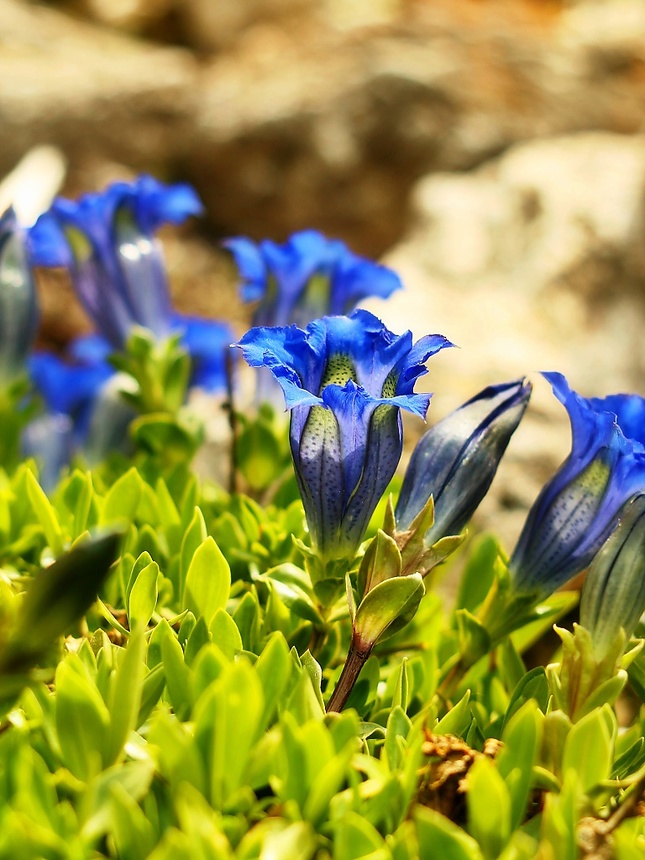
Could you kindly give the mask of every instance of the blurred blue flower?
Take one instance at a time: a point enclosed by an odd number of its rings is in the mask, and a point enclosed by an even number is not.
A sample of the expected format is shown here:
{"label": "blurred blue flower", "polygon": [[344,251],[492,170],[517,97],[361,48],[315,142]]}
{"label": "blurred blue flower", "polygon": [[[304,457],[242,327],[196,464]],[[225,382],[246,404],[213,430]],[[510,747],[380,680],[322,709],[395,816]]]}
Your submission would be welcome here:
{"label": "blurred blue flower", "polygon": [[615,395],[603,398],[584,398],[570,389],[564,377],[557,373],[545,373],[545,377],[551,384],[556,396],[568,410],[572,431],[572,451],[554,477],[546,484],[531,509],[509,565],[515,592],[530,594],[551,593],[589,565],[616,525],[622,507],[633,495],[645,491],[645,399],[635,395]]}
{"label": "blurred blue flower", "polygon": [[227,324],[194,316],[187,316],[175,314],[173,318],[175,331],[181,332],[181,342],[190,354],[192,364],[191,369],[190,387],[198,387],[210,392],[224,392],[228,385],[226,361],[228,356],[232,363],[237,354],[230,348],[234,339],[233,331]]}
{"label": "blurred blue flower", "polygon": [[74,446],[78,446],[84,442],[88,432],[93,409],[100,390],[115,373],[114,369],[102,358],[91,361],[65,361],[54,354],[43,352],[36,352],[29,358],[29,371],[35,389],[41,395],[50,414],[67,416],[72,422]]}
{"label": "blurred blue flower", "polygon": [[10,208],[0,218],[0,381],[4,384],[9,383],[25,372],[27,359],[33,343],[38,323],[38,313],[37,298],[25,233],[18,224],[14,211]]}
{"label": "blurred blue flower", "polygon": [[[30,356],[28,363],[33,388],[43,397],[47,411],[33,420],[25,427],[22,437],[22,451],[24,456],[33,457],[39,464],[39,480],[48,492],[56,486],[62,469],[68,465],[72,457],[82,448],[87,461],[92,465],[102,459],[112,450],[116,450],[127,438],[127,426],[134,416],[133,410],[123,402],[121,408],[103,412],[98,423],[96,419],[97,406],[116,375],[103,356],[98,355],[90,339],[80,339],[78,346],[79,357],[73,355],[77,344],[72,345],[70,361],[65,361],[52,353],[37,352]],[[128,419],[125,426],[120,418],[123,409],[127,409]],[[108,440],[108,446],[98,447],[103,440]],[[91,448],[95,456],[87,454]],[[90,441],[98,433],[98,439]]]}
{"label": "blurred blue flower", "polygon": [[133,325],[144,326],[161,340],[172,332],[172,309],[160,243],[154,237],[155,231],[164,223],[181,223],[190,215],[199,214],[203,208],[192,187],[182,184],[166,186],[150,176],[142,175],[133,183],[116,182],[100,193],[83,195],[77,202],[58,197],[47,213],[40,217],[29,233],[36,265],[69,268],[76,293],[97,329],[115,349],[123,349]]}
{"label": "blurred blue flower", "polygon": [[396,336],[368,311],[356,310],[349,317],[333,316],[311,322],[304,331],[296,326],[252,329],[239,341],[245,360],[253,367],[267,367],[283,389],[287,409],[291,409],[290,440],[297,480],[306,514],[313,549],[323,565],[339,560],[351,562],[363,537],[371,515],[398,465],[402,449],[401,408],[425,418],[431,395],[413,393],[416,378],[427,372],[424,363],[428,358],[451,343],[441,335],[428,335],[413,345],[411,332]]}
{"label": "blurred blue flower", "polygon": [[178,333],[192,360],[191,384],[212,391],[224,390],[226,383],[225,356],[234,337],[230,327],[220,322],[177,314],[172,307],[160,243],[153,236],[157,228],[167,222],[178,224],[203,209],[192,187],[182,184],[166,186],[152,177],[143,175],[133,183],[115,183],[101,193],[84,195],[76,202],[59,198],[31,230],[30,239],[36,263],[43,266],[61,266],[69,268],[76,292],[100,334],[76,343],[76,360],[89,364],[106,359],[115,350],[123,349],[133,326],[143,326],[160,339]]}
{"label": "blurred blue flower", "polygon": [[488,387],[435,425],[420,439],[413,453],[405,475],[395,512],[397,529],[402,531],[408,528],[433,495],[435,523],[425,536],[425,543],[430,546],[444,536],[459,534],[470,519],[489,489],[505,450],[527,407],[532,387],[525,379]]}
{"label": "blurred blue flower", "polygon": [[254,317],[254,326],[282,326],[290,324],[305,326],[311,321],[325,315],[342,315],[354,310],[363,299],[374,296],[386,298],[402,286],[399,277],[390,269],[354,254],[342,241],[327,238],[315,230],[307,230],[293,234],[282,246],[268,239],[257,243],[243,237],[227,239],[223,244],[233,254],[242,281],[241,294],[245,302],[259,301]]}

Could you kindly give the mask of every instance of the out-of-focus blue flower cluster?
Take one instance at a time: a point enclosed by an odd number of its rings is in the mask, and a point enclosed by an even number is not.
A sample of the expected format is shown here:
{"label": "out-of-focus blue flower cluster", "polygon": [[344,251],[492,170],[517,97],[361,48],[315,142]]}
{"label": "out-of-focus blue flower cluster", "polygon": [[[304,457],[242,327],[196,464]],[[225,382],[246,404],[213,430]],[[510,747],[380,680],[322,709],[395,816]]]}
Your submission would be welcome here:
{"label": "out-of-focus blue flower cluster", "polygon": [[323,316],[348,314],[367,298],[374,297],[387,298],[402,286],[400,279],[392,270],[352,253],[342,241],[327,238],[316,230],[306,230],[294,234],[282,246],[267,239],[256,244],[245,236],[227,239],[223,244],[233,254],[241,280],[241,296],[244,302],[258,302],[253,321],[255,326],[283,326],[294,324],[303,327],[312,321]]}
{"label": "out-of-focus blue flower cluster", "polygon": [[[58,198],[26,235],[9,211],[0,222],[1,279],[0,301],[3,305],[0,357],[0,380],[4,384],[27,369],[34,386],[46,404],[47,412],[24,429],[23,444],[26,453],[39,457],[53,477],[74,450],[82,449],[92,463],[127,443],[127,427],[135,414],[118,393],[121,385],[129,386],[110,364],[110,355],[124,349],[135,326],[144,328],[160,341],[175,334],[191,356],[191,385],[219,392],[226,388],[225,356],[234,337],[229,326],[221,322],[179,315],[172,306],[161,246],[154,233],[164,223],[178,224],[203,210],[194,189],[182,184],[167,186],[149,176],[141,176],[133,183],[115,183],[101,193],[84,195],[77,201]],[[67,268],[76,293],[97,331],[70,344],[64,357],[44,352],[31,352],[37,325],[37,305],[33,271],[36,266]]]}

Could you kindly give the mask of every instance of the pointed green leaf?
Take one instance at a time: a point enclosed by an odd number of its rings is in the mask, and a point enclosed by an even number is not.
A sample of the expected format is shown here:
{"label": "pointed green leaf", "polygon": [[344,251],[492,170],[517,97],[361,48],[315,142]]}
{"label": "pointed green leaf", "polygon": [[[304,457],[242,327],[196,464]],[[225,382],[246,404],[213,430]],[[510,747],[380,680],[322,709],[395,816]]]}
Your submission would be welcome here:
{"label": "pointed green leaf", "polygon": [[135,518],[143,490],[142,486],[143,481],[136,468],[133,467],[114,483],[108,492],[104,500],[100,521],[103,525],[124,520],[129,523]]}
{"label": "pointed green leaf", "polygon": [[190,609],[198,616],[202,615],[209,626],[216,611],[220,608],[225,609],[229,594],[231,582],[231,575],[228,563],[213,538],[209,536],[195,552],[189,566],[186,577],[183,607]]}
{"label": "pointed green leaf", "polygon": [[62,533],[55,510],[31,470],[25,470],[25,482],[30,502],[45,536],[48,545],[56,558],[63,553],[63,540]]}
{"label": "pointed green leaf", "polygon": [[128,617],[131,629],[136,625],[146,628],[156,607],[158,595],[159,565],[153,561],[140,570],[131,588],[128,603]]}
{"label": "pointed green leaf", "polygon": [[413,617],[425,592],[422,577],[418,574],[411,575],[399,577],[381,582],[369,591],[358,606],[354,624],[354,637],[367,649],[397,631]]}

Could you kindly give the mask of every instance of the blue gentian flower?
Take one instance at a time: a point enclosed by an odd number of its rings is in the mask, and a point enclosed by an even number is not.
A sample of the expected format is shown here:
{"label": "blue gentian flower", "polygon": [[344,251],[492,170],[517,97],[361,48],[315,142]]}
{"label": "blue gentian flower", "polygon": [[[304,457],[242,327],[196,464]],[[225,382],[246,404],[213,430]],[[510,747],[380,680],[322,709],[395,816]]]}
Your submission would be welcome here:
{"label": "blue gentian flower", "polygon": [[331,316],[311,322],[304,331],[296,327],[253,328],[238,342],[246,360],[252,367],[268,367],[283,390],[287,409],[291,410],[290,441],[297,480],[305,510],[313,549],[324,567],[331,562],[352,560],[363,537],[370,518],[398,464],[402,449],[401,408],[425,418],[431,395],[412,393],[418,377],[427,372],[424,363],[428,358],[451,343],[441,335],[428,335],[413,345],[411,332],[398,336],[389,331],[376,317],[364,310],[356,310],[349,317]]}
{"label": "blue gentian flower", "polygon": [[52,353],[36,352],[29,358],[29,370],[34,387],[44,399],[49,414],[67,416],[72,422],[74,444],[79,445],[83,443],[87,435],[94,406],[101,389],[114,374],[114,369],[104,360],[67,362]]}
{"label": "blue gentian flower", "polygon": [[26,243],[26,235],[19,225],[13,210],[9,209],[0,218],[0,382],[4,384],[10,383],[25,371],[27,358],[32,346],[38,323],[38,312],[36,291],[32,272],[30,256]]}
{"label": "blue gentian flower", "polygon": [[232,330],[227,324],[194,316],[189,316],[174,314],[174,329],[181,333],[181,342],[190,354],[192,364],[191,369],[190,387],[201,388],[210,392],[224,392],[227,387],[227,374],[226,359],[227,355],[233,360],[236,354],[230,347],[234,339]]}
{"label": "blue gentian flower", "polygon": [[585,399],[570,389],[564,377],[557,373],[545,373],[545,377],[551,384],[556,396],[568,410],[572,431],[572,451],[559,470],[543,489],[531,509],[509,565],[516,593],[550,593],[587,567],[614,528],[624,504],[634,495],[645,490],[645,399],[634,394]]}
{"label": "blue gentian flower", "polygon": [[65,360],[49,353],[37,352],[30,357],[29,366],[32,383],[45,402],[47,412],[28,425],[23,436],[23,450],[26,455],[35,457],[41,463],[41,483],[47,478],[53,487],[62,467],[68,465],[72,456],[82,450],[84,460],[91,465],[97,464],[113,451],[129,452],[131,445],[128,434],[129,427],[137,413],[121,394],[125,391],[133,393],[137,386],[129,376],[115,372],[107,360],[110,349],[106,341],[93,335],[76,339],[71,343]]}
{"label": "blue gentian flower", "polygon": [[167,186],[144,174],[133,183],[115,183],[101,193],[84,195],[76,202],[59,198],[31,230],[30,237],[36,263],[43,266],[63,266],[69,269],[76,292],[98,330],[98,334],[76,346],[85,350],[85,355],[76,357],[91,364],[124,347],[133,326],[143,326],[160,339],[178,333],[192,360],[191,384],[211,391],[224,390],[226,383],[225,355],[233,338],[231,328],[223,323],[177,314],[172,308],[161,248],[154,234],[158,227],[167,222],[178,224],[203,210],[195,191],[186,184]]}
{"label": "blue gentian flower", "polygon": [[430,546],[444,536],[459,534],[470,519],[489,489],[502,456],[527,407],[532,387],[525,379],[514,382],[488,387],[435,425],[420,439],[409,462],[395,511],[397,529],[402,531],[408,528],[432,495],[434,502],[434,524],[425,536],[425,543]]}
{"label": "blue gentian flower", "polygon": [[[68,465],[74,454],[82,447],[86,448],[94,413],[102,391],[114,377],[114,371],[106,361],[93,355],[93,349],[88,344],[84,360],[67,362],[55,355],[43,352],[37,352],[31,355],[28,361],[29,372],[33,386],[44,400],[47,411],[30,422],[25,428],[22,435],[22,452],[24,456],[32,457],[40,464],[39,478],[44,490],[53,490],[60,477],[61,470]],[[99,433],[105,434],[107,426],[114,426],[117,413],[103,416]],[[108,453],[107,449],[102,451],[100,457],[93,458],[91,462],[97,462]],[[130,420],[134,417],[130,409]],[[127,430],[127,426],[123,431],[123,438]]]}
{"label": "blue gentian flower", "polygon": [[188,216],[200,213],[203,207],[191,186],[181,184],[166,186],[149,176],[142,175],[133,183],[116,182],[101,193],[84,195],[76,202],[59,197],[29,232],[36,265],[69,268],[76,293],[97,329],[114,349],[123,349],[133,325],[144,326],[161,340],[172,332],[172,308],[160,244],[153,234],[164,223],[182,223]]}
{"label": "blue gentian flower", "polygon": [[325,315],[342,315],[354,310],[363,299],[376,296],[386,298],[402,286],[399,277],[390,269],[354,254],[342,241],[327,238],[315,230],[307,230],[293,234],[282,246],[268,239],[257,243],[243,237],[228,239],[223,245],[232,252],[240,274],[242,299],[246,302],[259,302],[254,318],[254,326],[306,325],[311,321]]}

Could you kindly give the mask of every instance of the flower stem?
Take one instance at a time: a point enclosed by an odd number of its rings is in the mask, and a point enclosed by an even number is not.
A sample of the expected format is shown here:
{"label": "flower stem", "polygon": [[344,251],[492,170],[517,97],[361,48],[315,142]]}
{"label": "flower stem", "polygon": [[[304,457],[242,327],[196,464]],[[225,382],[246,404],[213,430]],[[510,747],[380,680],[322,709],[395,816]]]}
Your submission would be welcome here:
{"label": "flower stem", "polygon": [[224,407],[228,414],[229,429],[231,438],[229,468],[229,493],[234,496],[237,492],[238,460],[238,424],[234,401],[233,368],[233,364],[232,357],[229,350],[225,354],[226,396],[226,402]]}
{"label": "flower stem", "polygon": [[334,712],[340,712],[343,708],[349,697],[361,671],[371,652],[373,646],[370,645],[367,649],[352,641],[345,664],[338,681],[327,706],[327,713]]}

